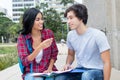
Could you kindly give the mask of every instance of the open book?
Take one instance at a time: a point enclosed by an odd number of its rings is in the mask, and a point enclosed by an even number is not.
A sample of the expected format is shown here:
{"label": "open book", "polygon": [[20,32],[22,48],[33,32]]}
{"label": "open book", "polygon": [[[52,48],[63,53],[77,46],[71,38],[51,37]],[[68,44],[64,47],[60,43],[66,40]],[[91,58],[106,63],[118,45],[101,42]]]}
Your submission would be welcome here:
{"label": "open book", "polygon": [[53,71],[50,73],[32,73],[31,76],[41,76],[48,77],[59,74],[64,73],[70,72],[72,69],[68,69],[70,70],[60,71]]}
{"label": "open book", "polygon": [[80,69],[74,68],[76,69],[71,69],[63,71],[53,71],[50,73],[32,73],[31,76],[35,76],[38,77],[36,76],[40,77],[38,76],[48,77],[53,76],[58,74],[67,73],[78,73],[86,71],[84,69]]}

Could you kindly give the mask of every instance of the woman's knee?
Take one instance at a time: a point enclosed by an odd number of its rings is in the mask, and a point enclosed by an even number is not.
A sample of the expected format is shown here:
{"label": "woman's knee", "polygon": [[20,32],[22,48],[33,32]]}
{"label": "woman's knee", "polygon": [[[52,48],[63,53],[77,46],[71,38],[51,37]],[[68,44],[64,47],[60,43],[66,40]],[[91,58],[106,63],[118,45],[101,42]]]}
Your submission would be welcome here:
{"label": "woman's knee", "polygon": [[34,77],[30,75],[32,74],[26,74],[25,78],[23,79],[26,80],[45,80],[41,77]]}

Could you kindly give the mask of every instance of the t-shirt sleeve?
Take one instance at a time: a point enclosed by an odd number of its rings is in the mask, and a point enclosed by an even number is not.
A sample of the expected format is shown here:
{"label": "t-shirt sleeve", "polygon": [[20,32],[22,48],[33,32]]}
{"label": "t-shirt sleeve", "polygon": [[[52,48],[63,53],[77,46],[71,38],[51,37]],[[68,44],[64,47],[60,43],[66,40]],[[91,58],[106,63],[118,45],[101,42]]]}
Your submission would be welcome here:
{"label": "t-shirt sleeve", "polygon": [[70,40],[71,36],[70,38],[70,33],[68,33],[67,38],[67,39],[66,43],[68,48],[72,50],[74,50],[72,46],[70,41],[71,39]]}
{"label": "t-shirt sleeve", "polygon": [[106,35],[102,32],[98,32],[98,34],[96,36],[96,42],[98,47],[100,51],[101,54],[103,52],[110,49],[110,46],[107,39]]}

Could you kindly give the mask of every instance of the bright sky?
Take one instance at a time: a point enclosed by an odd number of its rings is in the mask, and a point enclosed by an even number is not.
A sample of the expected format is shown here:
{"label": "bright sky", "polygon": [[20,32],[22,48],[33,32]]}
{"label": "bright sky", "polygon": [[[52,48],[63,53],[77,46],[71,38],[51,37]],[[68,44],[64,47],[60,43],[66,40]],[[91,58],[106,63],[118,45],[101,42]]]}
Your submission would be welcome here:
{"label": "bright sky", "polygon": [[80,3],[82,3],[82,0],[73,0]]}
{"label": "bright sky", "polygon": [[12,0],[0,0],[0,7],[7,9],[9,17],[10,16],[12,16]]}

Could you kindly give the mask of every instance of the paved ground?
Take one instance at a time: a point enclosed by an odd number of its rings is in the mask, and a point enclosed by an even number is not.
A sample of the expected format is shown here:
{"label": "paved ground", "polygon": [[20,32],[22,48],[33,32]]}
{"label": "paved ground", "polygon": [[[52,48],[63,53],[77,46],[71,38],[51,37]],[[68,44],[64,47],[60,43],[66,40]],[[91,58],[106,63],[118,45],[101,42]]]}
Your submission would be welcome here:
{"label": "paved ground", "polygon": [[0,43],[0,47],[10,47],[8,46],[12,47],[10,46],[16,46],[16,43]]}
{"label": "paved ground", "polygon": [[[21,77],[21,72],[20,72],[18,64],[15,65],[6,69],[2,71],[0,71],[0,80],[22,80]],[[66,56],[67,50],[66,45],[62,46],[63,45],[58,44],[59,51],[58,60],[57,60],[55,65],[56,65],[59,70],[61,70],[63,66],[65,63]],[[120,71],[116,70],[117,69],[112,68],[111,79],[109,80],[120,80]],[[76,62],[74,62],[73,65],[74,67],[76,64]]]}

